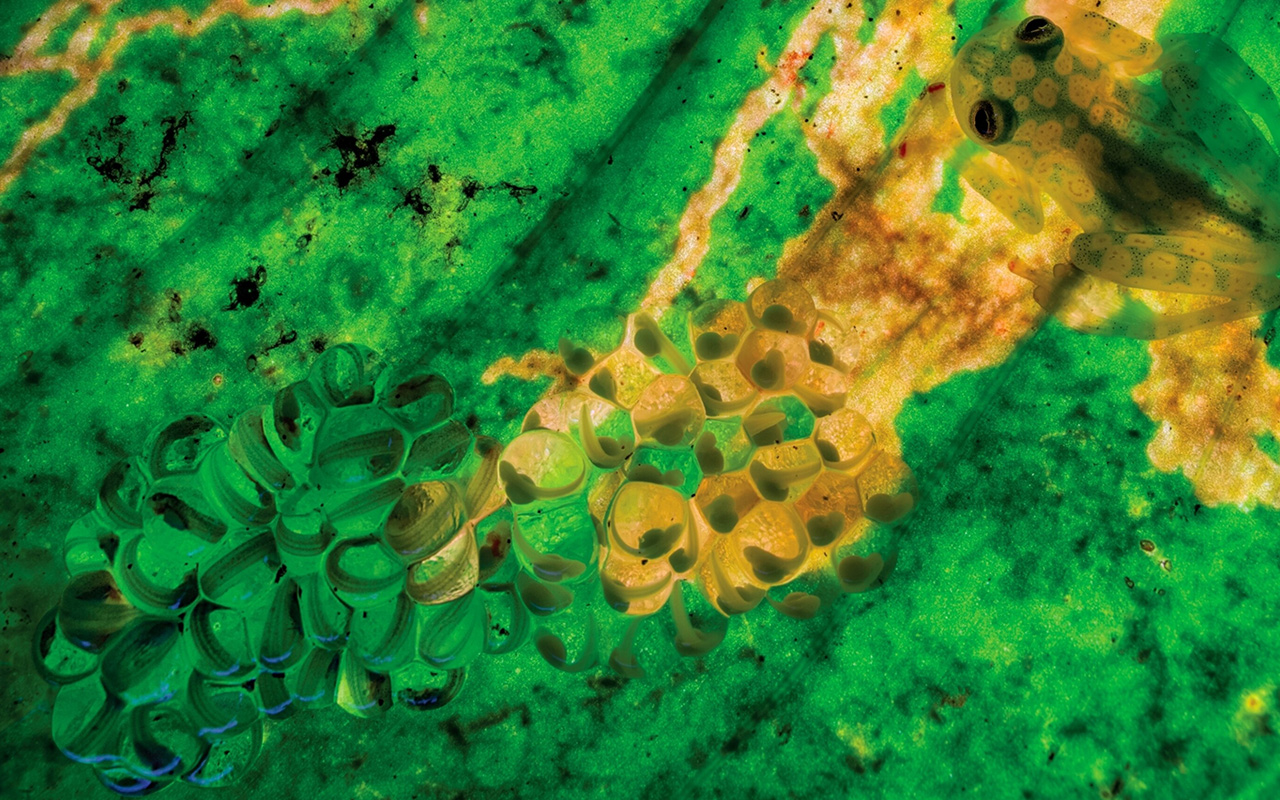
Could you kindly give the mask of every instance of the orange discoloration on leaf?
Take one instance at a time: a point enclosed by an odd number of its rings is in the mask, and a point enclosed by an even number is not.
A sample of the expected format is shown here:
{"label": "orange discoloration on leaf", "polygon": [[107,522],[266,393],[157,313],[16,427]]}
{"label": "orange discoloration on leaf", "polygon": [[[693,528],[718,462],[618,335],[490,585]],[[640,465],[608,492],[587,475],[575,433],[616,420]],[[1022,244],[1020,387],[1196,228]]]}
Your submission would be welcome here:
{"label": "orange discoloration on leaf", "polygon": [[1145,381],[1134,388],[1133,397],[1141,409],[1158,424],[1155,435],[1146,452],[1153,465],[1164,472],[1180,471],[1194,484],[1198,499],[1209,505],[1231,504],[1280,506],[1280,466],[1258,446],[1258,437],[1280,436],[1280,372],[1265,360],[1266,345],[1257,333],[1258,320],[1245,320],[1151,344],[1152,367]]}

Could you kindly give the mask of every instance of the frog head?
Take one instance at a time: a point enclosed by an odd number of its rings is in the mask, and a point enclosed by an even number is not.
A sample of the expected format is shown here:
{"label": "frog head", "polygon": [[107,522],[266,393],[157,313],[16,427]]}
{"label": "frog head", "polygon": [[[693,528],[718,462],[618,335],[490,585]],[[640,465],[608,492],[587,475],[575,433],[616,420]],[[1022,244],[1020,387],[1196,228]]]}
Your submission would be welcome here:
{"label": "frog head", "polygon": [[[1049,19],[1037,15],[1015,20],[1005,20],[989,26],[974,36],[958,53],[952,69],[950,82],[952,105],[961,128],[970,139],[985,149],[999,153],[1014,136],[1020,121],[1020,115],[1031,110],[1042,111],[1056,98],[1063,77],[1055,71],[1055,62],[1066,46],[1065,36],[1061,28]],[[1034,99],[1048,102],[1032,102],[1038,92],[1043,96]]]}

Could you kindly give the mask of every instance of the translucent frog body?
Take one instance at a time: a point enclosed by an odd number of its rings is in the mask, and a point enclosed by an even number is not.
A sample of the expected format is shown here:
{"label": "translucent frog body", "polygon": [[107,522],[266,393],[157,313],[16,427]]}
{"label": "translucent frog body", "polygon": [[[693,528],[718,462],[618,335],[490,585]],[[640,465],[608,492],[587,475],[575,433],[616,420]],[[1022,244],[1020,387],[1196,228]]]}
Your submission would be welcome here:
{"label": "translucent frog body", "polygon": [[1204,34],[1171,35],[1157,44],[1098,14],[1067,9],[1055,22],[1039,15],[995,24],[978,33],[958,54],[951,75],[951,99],[959,123],[970,141],[958,151],[961,172],[968,182],[1023,231],[1036,234],[1044,225],[1039,193],[1047,193],[1084,231],[1071,242],[1069,264],[1058,264],[1052,276],[1035,274],[1037,302],[1074,328],[1093,333],[1155,339],[1249,316],[1280,306],[1280,208],[1276,201],[1280,161],[1271,142],[1280,141],[1280,105],[1270,87],[1217,37]]}

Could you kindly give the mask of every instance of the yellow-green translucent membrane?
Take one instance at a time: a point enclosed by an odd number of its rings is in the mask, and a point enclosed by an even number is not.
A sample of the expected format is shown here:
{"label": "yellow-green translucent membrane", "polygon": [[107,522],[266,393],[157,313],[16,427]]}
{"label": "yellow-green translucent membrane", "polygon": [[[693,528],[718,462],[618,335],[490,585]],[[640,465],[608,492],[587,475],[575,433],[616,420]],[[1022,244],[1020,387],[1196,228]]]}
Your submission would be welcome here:
{"label": "yellow-green translucent membrane", "polygon": [[366,537],[335,542],[326,554],[324,576],[342,603],[356,609],[370,608],[392,602],[405,586],[406,571],[401,562],[388,553],[378,538]]}
{"label": "yellow-green translucent membrane", "polygon": [[743,426],[753,443],[759,446],[774,445],[809,437],[814,430],[815,416],[806,405],[794,396],[785,395],[767,399],[758,404],[743,420]]}
{"label": "yellow-green translucent membrane", "polygon": [[554,582],[573,582],[586,579],[598,558],[597,521],[592,517],[586,496],[577,496],[553,505],[547,504],[530,511],[518,511],[513,528],[513,544],[517,558],[522,567],[542,580]]}
{"label": "yellow-green translucent membrane", "polygon": [[199,469],[201,487],[221,520],[232,526],[261,526],[267,524],[276,517],[275,497],[263,486],[248,475],[232,457],[227,441],[218,443],[205,454]]}
{"label": "yellow-green translucent membrane", "polygon": [[586,457],[578,446],[567,434],[541,429],[522,432],[504,449],[498,475],[511,502],[518,506],[572,495],[581,488],[588,472],[589,466]]}
{"label": "yellow-green translucent membrane", "polygon": [[389,675],[369,671],[352,650],[348,649],[342,655],[340,661],[336,702],[346,712],[358,717],[371,718],[379,716],[389,709],[391,702],[391,683]]}
{"label": "yellow-green translucent membrane", "polygon": [[543,428],[576,436],[581,420],[581,412],[584,405],[589,409],[592,425],[599,436],[616,436],[619,431],[630,434],[630,424],[618,425],[617,418],[629,420],[628,415],[614,404],[587,390],[583,387],[541,398],[529,408],[523,419],[521,429],[528,430]]}
{"label": "yellow-green translucent membrane", "polygon": [[795,576],[804,564],[810,544],[803,524],[791,505],[762,501],[745,516],[731,534],[716,540],[716,547],[728,557],[725,562],[730,577],[746,577],[763,586],[785,583]]}
{"label": "yellow-green translucent membrane", "polygon": [[690,313],[689,326],[693,349],[697,359],[702,362],[729,358],[734,354],[748,326],[748,321],[743,304],[734,301],[714,300],[700,305]]}
{"label": "yellow-green translucent membrane", "polygon": [[484,600],[480,592],[473,590],[446,603],[428,606],[416,605],[417,631],[417,657],[425,663],[438,669],[461,669],[469,664],[484,651],[488,618]]}
{"label": "yellow-green translucent membrane", "polygon": [[[674,642],[676,651],[682,656],[695,657],[707,654],[721,643],[725,634],[724,630],[704,630],[696,626],[686,607],[686,582],[680,580],[672,592],[670,600],[671,613],[676,629]],[[689,597],[697,595],[690,587]]]}
{"label": "yellow-green translucent membrane", "polygon": [[333,409],[367,404],[373,401],[376,383],[383,366],[379,355],[368,347],[349,343],[345,343],[327,348],[313,363],[308,379],[320,399]]}
{"label": "yellow-green translucent membrane", "polygon": [[569,607],[573,602],[575,595],[572,589],[553,583],[540,581],[525,571],[516,575],[515,583],[526,609],[532,614],[540,617],[552,615]]}
{"label": "yellow-green translucent membrane", "polygon": [[408,708],[415,710],[433,710],[441,707],[449,702],[459,694],[465,682],[466,670],[460,669],[438,669],[414,662],[392,673],[392,694],[395,701]]}
{"label": "yellow-green translucent membrane", "polygon": [[113,573],[122,592],[133,605],[145,613],[160,616],[177,616],[199,597],[195,560],[186,559],[137,530],[128,532],[116,549]]}
{"label": "yellow-green translucent membrane", "polygon": [[[737,559],[732,554],[733,545],[729,542],[730,536],[713,540],[708,558],[704,561],[699,574],[699,586],[708,600],[720,613],[728,615],[742,614],[755,608],[765,596],[765,588],[758,585],[747,572],[737,567]],[[726,560],[734,561],[734,569],[726,568]]]}
{"label": "yellow-green translucent membrane", "polygon": [[643,616],[655,613],[665,604],[672,588],[675,572],[668,559],[654,560],[631,555],[619,549],[608,552],[601,566],[600,573],[601,589],[606,602],[617,612],[633,616]]}
{"label": "yellow-green translucent membrane", "polygon": [[383,540],[394,555],[406,564],[416,562],[437,552],[453,537],[465,519],[462,494],[454,484],[441,481],[428,481],[408,486],[401,494],[387,517],[383,531]]}
{"label": "yellow-green translucent membrane", "polygon": [[250,677],[258,669],[256,644],[266,626],[268,615],[265,610],[255,609],[255,613],[247,614],[202,601],[196,605],[186,617],[183,628],[183,643],[186,656],[196,671],[215,681],[228,681]]}
{"label": "yellow-green translucent membrane", "polygon": [[563,337],[558,340],[558,352],[565,364],[566,369],[573,375],[584,375],[595,363],[595,359],[587,349],[576,345],[569,339]]}
{"label": "yellow-green translucent membrane", "polygon": [[708,417],[717,418],[730,417],[747,409],[759,396],[757,388],[731,360],[701,362],[697,365],[690,375],[690,379],[698,391],[699,395]]}
{"label": "yellow-green translucent membrane", "polygon": [[318,433],[312,480],[318,490],[339,490],[368,485],[387,478],[400,469],[408,448],[404,435],[385,412],[373,406],[364,405],[334,410],[327,416]]}
{"label": "yellow-green translucent membrane", "polygon": [[616,469],[635,451],[634,432],[628,415],[619,409],[598,401],[592,402],[584,400],[579,409],[576,430],[577,440],[593,465],[602,469]]}
{"label": "yellow-green translucent membrane", "polygon": [[761,390],[773,392],[787,390],[805,377],[809,369],[808,342],[800,336],[768,329],[753,329],[745,338],[736,356],[736,363],[743,376]]}
{"label": "yellow-green translucent membrane", "polygon": [[[585,599],[559,613],[539,619],[533,638],[537,651],[547,663],[556,669],[571,673],[583,672],[593,668],[599,663],[599,626],[593,608],[597,603],[587,603]],[[595,597],[599,600],[599,590],[593,586]]]}
{"label": "yellow-green translucent membrane", "polygon": [[765,501],[755,505],[730,534],[717,537],[710,546],[711,553],[700,574],[701,585],[709,600],[726,614],[744,613],[759,604],[769,586],[787,582],[803,568],[809,551],[809,542],[802,523],[790,505]]}
{"label": "yellow-green translucent membrane", "polygon": [[402,471],[405,478],[411,481],[440,479],[453,475],[462,464],[473,444],[471,432],[459,421],[451,419],[415,437],[409,447]]}
{"label": "yellow-green translucent membrane", "polygon": [[329,410],[309,381],[304,380],[287,386],[279,390],[274,397],[271,410],[270,424],[264,424],[264,432],[274,452],[288,469],[295,471],[304,469],[310,465],[314,454],[316,435]]}
{"label": "yellow-green translucent membrane", "polygon": [[119,544],[119,536],[112,528],[103,524],[95,514],[90,513],[81,517],[69,528],[64,540],[63,549],[63,563],[69,574],[73,577],[82,573],[100,570],[109,570]]}
{"label": "yellow-green translucent membrane", "polygon": [[817,447],[809,439],[757,448],[748,466],[748,473],[758,493],[767,500],[782,502],[793,502],[799,498],[822,469],[822,461]]}
{"label": "yellow-green translucent membrane", "polygon": [[610,667],[620,674],[630,679],[643,679],[647,675],[635,651],[635,638],[645,617],[636,617],[631,620],[620,644],[611,651],[608,662]]}
{"label": "yellow-green translucent membrane", "polygon": [[[742,417],[732,417],[720,420],[707,420],[694,452],[701,456],[713,447],[720,454],[721,472],[729,472],[743,468],[749,463],[750,457],[755,452],[755,445],[742,427]],[[708,434],[714,437],[714,442],[705,440]],[[710,472],[704,464],[704,473]]]}
{"label": "yellow-green translucent membrane", "polygon": [[[849,377],[843,369],[811,362],[805,375],[791,388],[815,415],[820,417],[834,412],[844,407],[847,401],[849,386]],[[813,349],[811,342],[811,358]]]}
{"label": "yellow-green translucent membrane", "polygon": [[468,523],[458,529],[449,540],[429,556],[409,566],[405,590],[408,597],[420,604],[431,605],[451,602],[471,591],[479,581],[479,552],[474,531]]}
{"label": "yellow-green translucent membrane", "polygon": [[816,425],[815,442],[825,465],[831,468],[843,470],[854,470],[871,454],[876,440],[871,426],[861,414],[850,409],[842,409],[818,420]]}
{"label": "yellow-green translucent membrane", "polygon": [[695,444],[693,448],[672,448],[644,446],[637,449],[629,462],[626,473],[629,479],[655,483],[674,488],[687,499],[695,493],[703,477],[703,472]]}
{"label": "yellow-green translucent membrane", "polygon": [[741,471],[706,478],[694,500],[695,506],[711,530],[719,534],[730,534],[741,519],[747,515],[761,499],[750,479]]}
{"label": "yellow-green translucent membrane", "polygon": [[647,360],[641,353],[629,347],[621,347],[602,359],[586,377],[589,390],[598,396],[629,410],[636,402],[643,390],[661,371]]}
{"label": "yellow-green translucent membrane", "polygon": [[630,481],[619,490],[609,511],[607,523],[610,546],[638,558],[653,560],[664,559],[681,545],[690,527],[686,498],[675,489],[654,483]]}
{"label": "yellow-green translucent membrane", "polygon": [[143,531],[159,546],[171,548],[185,559],[202,559],[227,532],[229,526],[220,519],[202,491],[195,475],[163,478],[152,485],[143,512]]}
{"label": "yellow-green translucent membrane", "polygon": [[894,527],[876,524],[871,520],[863,519],[853,523],[832,550],[831,560],[843,590],[850,592],[861,592],[873,588],[887,578],[896,560],[896,542],[898,534]]}
{"label": "yellow-green translucent membrane", "polygon": [[657,366],[665,372],[687,374],[692,367],[684,356],[661,330],[654,319],[647,313],[642,312],[631,316],[631,344],[641,355],[656,362]]}
{"label": "yellow-green translucent membrane", "polygon": [[495,582],[480,585],[490,622],[485,631],[484,653],[490,655],[499,655],[514,651],[524,643],[532,632],[531,615],[527,610],[515,584],[510,582]]}
{"label": "yellow-green translucent membrane", "polygon": [[745,305],[749,320],[757,327],[799,336],[809,336],[813,331],[818,315],[810,293],[797,283],[786,279],[776,279],[762,284],[753,291]]}
{"label": "yellow-green translucent membrane", "polygon": [[[607,665],[617,673],[631,680],[664,680],[677,665],[681,657],[676,646],[677,631],[671,614],[657,613],[649,616],[634,616],[600,615],[603,630],[607,625],[608,634],[603,637],[607,642],[616,643],[608,651]],[[718,618],[719,613],[711,612]]]}
{"label": "yellow-green translucent membrane", "polygon": [[706,420],[706,413],[698,390],[688,378],[680,375],[662,375],[651,382],[641,393],[632,411],[632,420],[639,439],[644,443],[669,447],[686,447],[694,442]]}
{"label": "yellow-green translucent membrane", "polygon": [[100,525],[110,529],[131,528],[138,527],[142,520],[141,513],[147,492],[149,481],[138,459],[130,458],[118,461],[110,468],[100,484],[96,508],[97,519]]}
{"label": "yellow-green translucent membrane", "polygon": [[864,502],[865,515],[874,521],[886,524],[893,524],[903,521],[915,507],[917,489],[913,475],[905,463],[898,456],[882,451],[858,474],[859,489]]}
{"label": "yellow-green translucent membrane", "polygon": [[631,481],[621,487],[609,511],[607,526],[610,548],[601,570],[602,585],[605,597],[614,609],[632,615],[653,614],[664,604],[670,591],[674,574],[691,569],[698,546],[696,530],[689,515],[686,498],[672,488],[651,483]]}
{"label": "yellow-green translucent membrane", "polygon": [[803,496],[795,504],[795,508],[804,523],[810,542],[814,547],[825,548],[838,541],[854,523],[862,518],[862,502],[855,477],[844,473],[829,470],[822,473]]}
{"label": "yellow-green translucent membrane", "polygon": [[100,652],[109,639],[136,619],[140,612],[124,597],[110,571],[100,570],[76,575],[64,589],[58,609],[57,623],[59,629],[75,646],[90,652]]}
{"label": "yellow-green translucent membrane", "polygon": [[156,481],[167,476],[195,473],[206,450],[226,439],[226,432],[216,421],[202,414],[187,414],[156,427],[149,436],[144,448],[143,464],[151,481]]}
{"label": "yellow-green translucent membrane", "polygon": [[258,406],[239,415],[232,425],[228,440],[228,448],[231,456],[250,478],[275,493],[294,489],[295,480],[278,455],[268,439],[266,431],[271,423],[271,408],[267,406]]}
{"label": "yellow-green translucent membrane", "polygon": [[441,376],[420,371],[405,365],[396,365],[384,371],[379,378],[377,396],[380,404],[387,414],[412,435],[434,428],[446,421],[454,412],[454,394],[451,385]]}
{"label": "yellow-green translucent membrane", "polygon": [[778,612],[795,619],[811,619],[817,614],[822,604],[821,599],[814,595],[798,591],[788,592],[780,601],[768,596],[768,601]]}
{"label": "yellow-green translucent membrane", "polygon": [[415,636],[417,625],[416,604],[402,593],[392,602],[376,607],[357,610],[353,613],[350,625],[348,649],[355,654],[361,665],[370,671],[386,674],[407,663],[414,655]]}
{"label": "yellow-green translucent membrane", "polygon": [[32,641],[32,661],[41,677],[56,685],[66,685],[76,682],[94,674],[99,664],[99,656],[79,648],[63,635],[57,623],[58,612],[56,608],[47,612],[38,623]]}
{"label": "yellow-green translucent membrane", "polygon": [[113,638],[103,651],[100,666],[101,679],[105,689],[129,705],[158,702],[168,699],[176,694],[190,672],[190,666],[179,645],[181,636],[178,625],[171,621],[141,617]]}
{"label": "yellow-green translucent membrane", "polygon": [[607,547],[607,539],[604,522],[610,505],[618,490],[627,480],[625,471],[621,469],[598,473],[590,486],[587,496],[587,509],[596,534],[596,544],[602,548]]}

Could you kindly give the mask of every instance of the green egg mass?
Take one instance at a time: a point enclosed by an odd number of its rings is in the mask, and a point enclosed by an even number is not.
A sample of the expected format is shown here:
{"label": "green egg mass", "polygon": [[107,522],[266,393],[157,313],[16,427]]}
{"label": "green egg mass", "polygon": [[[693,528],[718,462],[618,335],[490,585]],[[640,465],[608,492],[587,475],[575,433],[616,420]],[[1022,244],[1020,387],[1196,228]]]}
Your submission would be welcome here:
{"label": "green egg mass", "polygon": [[832,354],[839,321],[818,311],[800,286],[778,279],[758,286],[746,304],[718,302],[698,308],[687,319],[688,343],[678,347],[648,313],[632,314],[622,346],[598,358],[564,340],[559,347],[580,386],[542,399],[527,414],[523,431],[505,447],[456,421],[452,387],[440,376],[384,362],[369,348],[344,343],[323,352],[307,379],[281,389],[271,405],[248,409],[227,428],[195,413],[158,425],[141,457],[121,460],[103,478],[96,509],[76,522],[66,536],[64,559],[71,576],[58,606],[43,619],[32,647],[44,678],[60,686],[53,713],[54,742],[70,758],[91,765],[106,787],[125,794],[148,793],[180,780],[202,786],[225,786],[243,775],[261,748],[265,723],[336,704],[358,717],[375,717],[397,702],[414,709],[440,709],[462,689],[468,665],[483,654],[509,653],[529,639],[547,664],[571,673],[607,666],[627,678],[640,678],[715,648],[735,619],[766,601],[784,615],[809,619],[836,591],[864,591],[883,578],[894,561],[894,528],[916,504],[915,484],[905,463],[878,447],[871,425],[849,405],[844,365]]}
{"label": "green egg mass", "polygon": [[127,794],[149,793],[177,780],[219,787],[239,779],[259,752],[265,721],[335,704],[356,716],[375,717],[396,702],[418,709],[440,708],[459,691],[467,665],[483,652],[502,652],[509,644],[491,639],[487,605],[508,600],[501,591],[476,592],[482,574],[476,526],[505,501],[497,485],[499,443],[473,434],[453,418],[453,391],[444,378],[384,364],[371,349],[349,344],[329,348],[315,363],[308,378],[278,391],[272,406],[248,409],[226,430],[208,417],[193,414],[160,425],[149,438],[143,456],[118,462],[103,480],[96,509],[75,523],[66,536],[65,564],[72,577],[58,605],[41,623],[32,647],[43,676],[61,686],[53,710],[55,743],[68,757],[92,765],[106,787]]}

